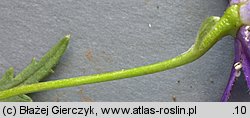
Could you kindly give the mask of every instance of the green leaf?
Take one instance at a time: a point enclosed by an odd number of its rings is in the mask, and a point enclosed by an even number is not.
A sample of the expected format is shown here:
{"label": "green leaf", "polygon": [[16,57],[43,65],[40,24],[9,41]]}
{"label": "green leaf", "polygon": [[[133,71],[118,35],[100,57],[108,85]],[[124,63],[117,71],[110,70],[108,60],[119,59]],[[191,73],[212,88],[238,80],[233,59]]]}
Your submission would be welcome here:
{"label": "green leaf", "polygon": [[[14,87],[24,85],[36,83],[51,73],[53,73],[53,72],[52,68],[57,64],[60,59],[60,58],[64,53],[66,49],[69,42],[70,37],[71,36],[67,35],[54,46],[42,57],[40,61],[36,61],[35,58],[33,58],[31,64],[30,64],[25,68],[14,78],[14,69],[12,68],[8,69],[0,81],[0,91],[6,90]],[[0,101],[32,101],[28,96],[24,95],[18,95],[20,96],[16,96],[5,99],[1,99]]]}
{"label": "green leaf", "polygon": [[10,67],[5,73],[2,77],[2,79],[0,81],[0,91],[5,90],[6,90],[6,89],[5,85],[12,81],[14,77],[14,68],[12,67]]}
{"label": "green leaf", "polygon": [[200,45],[202,41],[205,37],[208,33],[209,34],[210,31],[214,30],[214,27],[216,24],[220,19],[220,17],[212,16],[204,20],[200,28],[199,29],[196,39],[196,41],[194,45],[195,45],[195,48],[199,48]]}
{"label": "green leaf", "polygon": [[[13,80],[14,74],[14,68],[12,67],[10,67],[5,73],[0,81],[0,91],[5,90],[3,87],[4,84],[7,84]],[[11,97],[5,99],[1,99],[0,101],[3,102],[32,102],[32,100],[29,96],[22,94],[23,95],[19,95]]]}
{"label": "green leaf", "polygon": [[1,99],[0,102],[32,102],[32,99],[28,96],[24,94],[16,96],[15,96],[4,99]]}

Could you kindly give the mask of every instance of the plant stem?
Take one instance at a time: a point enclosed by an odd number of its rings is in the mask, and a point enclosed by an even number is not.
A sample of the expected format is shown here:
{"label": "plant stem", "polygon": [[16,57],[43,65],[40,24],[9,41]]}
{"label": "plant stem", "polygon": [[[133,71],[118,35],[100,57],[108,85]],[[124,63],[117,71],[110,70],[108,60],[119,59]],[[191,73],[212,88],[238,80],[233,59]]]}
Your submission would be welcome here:
{"label": "plant stem", "polygon": [[[193,48],[197,46],[192,46],[188,51],[174,58],[161,62],[149,65],[133,68],[125,70],[116,71],[107,73],[91,75],[87,76],[83,76],[59,80],[46,82],[42,82],[34,84],[20,86],[0,92],[0,99],[6,98],[17,95],[47,90],[76,86],[80,85],[96,83],[128,78],[145,75],[154,73],[174,68],[192,62],[197,59],[203,55],[220,39],[224,36],[227,35],[237,28],[241,25],[238,21],[239,19],[238,15],[234,10],[238,11],[238,6],[234,6],[230,8],[232,9],[226,11],[225,14],[230,15],[230,13],[226,13],[229,12],[233,11],[236,13],[231,13],[233,17],[228,18],[229,16],[224,15],[214,27],[212,31],[207,33],[207,34],[202,41],[201,45],[199,47],[201,48]],[[225,26],[224,28],[225,24],[227,24],[226,27]]]}
{"label": "plant stem", "polygon": [[43,82],[27,85],[17,87],[3,91],[0,92],[0,99],[1,99],[21,94],[31,93],[34,92],[46,90],[69,87],[81,85],[95,83],[109,81],[120,79],[133,77],[138,76],[155,73],[183,65],[193,61],[199,57],[203,54],[202,52],[198,53],[194,50],[191,49],[191,50],[175,58],[162,62],[150,65],[124,70],[123,70],[112,72],[101,74],[97,74],[88,76],[84,76],[71,78],[53,81]]}

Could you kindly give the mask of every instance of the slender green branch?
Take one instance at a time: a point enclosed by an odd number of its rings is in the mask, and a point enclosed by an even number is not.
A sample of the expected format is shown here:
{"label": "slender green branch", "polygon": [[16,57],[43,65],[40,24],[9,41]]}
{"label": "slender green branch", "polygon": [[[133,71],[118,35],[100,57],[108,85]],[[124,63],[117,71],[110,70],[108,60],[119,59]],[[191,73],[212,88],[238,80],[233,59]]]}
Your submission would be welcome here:
{"label": "slender green branch", "polygon": [[[208,32],[205,30],[207,25],[202,25],[202,29],[207,32],[201,32],[197,35],[203,34],[202,39],[196,39],[200,40],[198,44],[193,46],[186,52],[174,58],[161,62],[153,64],[130,69],[117,71],[108,73],[85,76],[70,78],[59,80],[46,82],[42,82],[28,85],[24,85],[16,87],[6,90],[0,92],[0,99],[8,98],[9,97],[18,95],[46,90],[69,87],[87,84],[116,80],[125,78],[129,78],[139,76],[150,74],[170,69],[183,65],[190,63],[197,59],[203,55],[220,39],[224,36],[230,34],[234,34],[235,29],[239,28],[241,24],[237,11],[239,11],[239,6],[233,5],[226,11],[224,16],[220,18],[219,22],[214,23],[212,29],[210,26]],[[197,46],[199,48],[193,48]]]}

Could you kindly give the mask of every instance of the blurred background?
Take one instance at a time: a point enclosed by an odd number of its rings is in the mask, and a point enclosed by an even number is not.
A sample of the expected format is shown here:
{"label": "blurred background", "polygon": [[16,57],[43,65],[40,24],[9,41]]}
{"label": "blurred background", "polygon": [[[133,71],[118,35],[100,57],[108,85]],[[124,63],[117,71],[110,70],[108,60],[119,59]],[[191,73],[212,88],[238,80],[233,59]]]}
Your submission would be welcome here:
{"label": "blurred background", "polygon": [[[78,76],[94,74],[136,67],[162,61],[176,56],[188,50],[194,42],[199,26],[206,17],[212,16],[221,16],[226,8],[228,4],[227,0],[144,0],[52,0],[11,0],[4,0],[0,2],[0,66],[0,75],[3,75],[6,69],[12,66],[15,68],[15,74],[19,72],[31,62],[32,56],[38,59],[48,50],[61,38],[65,35],[71,34],[72,39],[66,52],[55,69],[55,73],[44,79],[43,81],[48,81]],[[170,70],[154,74],[138,77],[108,82],[54,90],[28,94],[36,101],[78,101],[87,102],[98,101],[117,102],[121,101],[125,102],[140,101],[148,102],[152,101],[163,102],[219,102],[227,83],[233,61],[233,38],[228,36],[219,41],[211,50],[199,59],[190,64]],[[244,78],[240,78],[235,84],[230,101],[250,101],[250,99]]]}

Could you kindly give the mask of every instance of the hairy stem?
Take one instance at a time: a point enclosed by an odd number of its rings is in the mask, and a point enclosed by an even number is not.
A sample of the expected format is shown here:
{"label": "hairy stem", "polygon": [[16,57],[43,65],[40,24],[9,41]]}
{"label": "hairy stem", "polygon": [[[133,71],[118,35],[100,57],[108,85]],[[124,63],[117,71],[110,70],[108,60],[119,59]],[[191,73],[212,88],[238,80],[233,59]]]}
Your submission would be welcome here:
{"label": "hairy stem", "polygon": [[214,30],[208,31],[199,44],[198,48],[193,48],[198,46],[193,45],[188,51],[178,56],[168,60],[161,62],[149,65],[123,70],[112,72],[107,73],[76,77],[53,81],[46,82],[42,82],[34,84],[20,86],[0,92],[0,99],[6,98],[17,95],[47,90],[76,86],[80,85],[96,83],[109,81],[140,76],[154,73],[170,69],[183,65],[190,63],[197,59],[203,55],[220,39],[224,36],[230,34],[234,34],[235,28],[236,30],[240,27],[241,23],[238,16],[238,12],[239,6],[235,5],[236,6],[233,5],[230,9],[226,11],[224,16],[214,25],[213,29]]}

